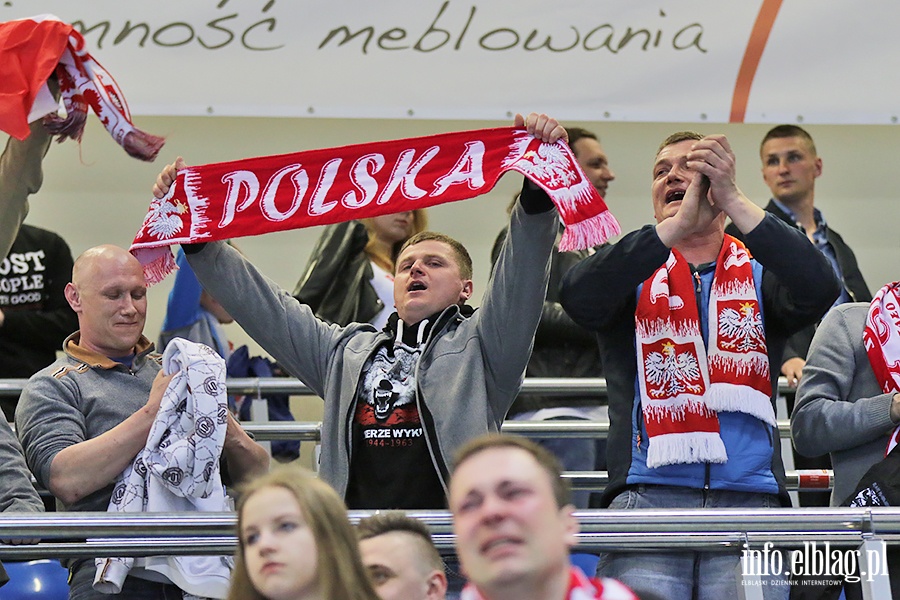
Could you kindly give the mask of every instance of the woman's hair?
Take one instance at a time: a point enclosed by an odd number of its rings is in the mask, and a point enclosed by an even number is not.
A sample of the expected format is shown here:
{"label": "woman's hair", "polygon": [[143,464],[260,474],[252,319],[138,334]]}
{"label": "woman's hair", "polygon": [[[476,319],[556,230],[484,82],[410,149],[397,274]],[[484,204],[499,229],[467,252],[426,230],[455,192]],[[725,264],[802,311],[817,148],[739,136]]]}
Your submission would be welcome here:
{"label": "woman's hair", "polygon": [[360,219],[369,234],[369,241],[364,249],[369,258],[377,264],[383,269],[393,274],[396,260],[405,241],[414,235],[427,229],[427,215],[425,209],[416,209],[412,211],[412,223],[410,229],[409,235],[405,238],[393,244],[390,256],[386,255],[382,247],[374,238],[373,232],[370,219]]}
{"label": "woman's hair", "polygon": [[355,600],[379,600],[361,560],[356,535],[348,519],[344,503],[333,489],[310,472],[300,467],[287,465],[277,467],[268,473],[253,480],[243,487],[237,507],[238,520],[237,527],[239,540],[235,558],[235,567],[228,596],[228,600],[267,600],[251,583],[245,563],[243,541],[240,535],[244,518],[243,511],[247,501],[253,494],[270,487],[280,487],[286,489],[296,498],[304,518],[313,535],[317,553],[316,574],[319,590],[323,598]]}

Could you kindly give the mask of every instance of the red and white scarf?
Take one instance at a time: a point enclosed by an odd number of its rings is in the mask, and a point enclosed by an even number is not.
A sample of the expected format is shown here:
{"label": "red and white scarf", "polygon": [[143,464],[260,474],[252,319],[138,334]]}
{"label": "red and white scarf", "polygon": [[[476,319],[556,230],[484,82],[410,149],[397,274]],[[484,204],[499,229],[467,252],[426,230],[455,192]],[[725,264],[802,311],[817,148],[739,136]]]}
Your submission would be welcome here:
{"label": "red and white scarf", "polygon": [[[884,393],[900,393],[900,282],[893,282],[883,287],[877,292],[870,305],[863,334],[863,342],[875,377]],[[900,426],[893,431],[884,455],[889,454],[900,441]]]}
{"label": "red and white scarf", "polygon": [[647,467],[653,468],[680,463],[726,462],[727,454],[720,436],[716,411],[735,411],[749,414],[774,427],[776,422],[770,398],[771,382],[765,335],[749,251],[739,240],[727,234],[717,259],[708,308],[708,354],[703,340],[692,274],[688,263],[676,249],[672,250],[666,263],[643,284],[635,314],[638,376],[644,421],[648,435]]}
{"label": "red and white scarf", "polygon": [[206,242],[373,217],[471,198],[489,191],[504,172],[519,171],[546,191],[556,206],[566,227],[559,245],[564,250],[585,248],[602,243],[619,232],[618,224],[564,142],[543,143],[522,129],[509,127],[451,133],[254,158],[181,169],[164,199],[154,199],[130,249],[143,265],[149,283],[158,282],[175,267],[170,244]]}
{"label": "red and white scarf", "polygon": [[[45,115],[44,123],[49,132],[60,135],[60,141],[68,138],[81,141],[88,105],[95,112],[111,135],[131,157],[152,161],[164,143],[164,139],[141,131],[133,125],[125,98],[112,76],[86,51],[84,37],[70,25],[51,15],[41,15],[31,18],[0,23],[0,129],[21,140],[29,135],[29,122]],[[58,106],[46,88],[47,80],[55,70],[66,112],[65,119],[56,115]]]}
{"label": "red and white scarf", "polygon": [[[625,585],[616,580],[607,578],[597,579],[587,577],[579,569],[571,567],[569,585],[566,595],[560,600],[637,600],[637,596]],[[472,583],[468,583],[461,592],[460,600],[487,600]]]}

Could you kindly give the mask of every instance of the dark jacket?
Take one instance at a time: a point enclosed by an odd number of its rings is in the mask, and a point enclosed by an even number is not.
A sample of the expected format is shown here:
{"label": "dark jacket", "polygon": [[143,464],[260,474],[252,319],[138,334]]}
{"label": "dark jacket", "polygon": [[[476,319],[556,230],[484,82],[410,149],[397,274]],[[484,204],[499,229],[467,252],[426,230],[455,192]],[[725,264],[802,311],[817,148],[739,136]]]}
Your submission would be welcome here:
{"label": "dark jacket", "polygon": [[[718,489],[779,494],[784,504],[789,506],[777,430],[744,413],[719,412],[720,434],[729,454],[726,464],[679,464],[650,469],[646,467],[647,435],[642,415],[640,395],[636,393],[635,315],[638,287],[666,262],[670,251],[660,240],[653,225],[624,236],[618,243],[603,249],[571,269],[562,282],[561,302],[575,322],[598,332],[602,362],[608,385],[610,430],[607,438],[609,481],[603,496],[604,507],[629,484],[664,484],[699,489]],[[829,262],[796,229],[787,227],[774,216],[768,216],[744,238],[753,257],[754,272],[764,320],[774,400],[783,347],[787,338],[800,328],[818,320],[838,296],[839,284]],[[712,269],[707,267],[698,273],[702,281],[702,299],[697,301],[701,320],[705,319]]]}
{"label": "dark jacket", "polygon": [[[566,313],[559,301],[559,291],[564,275],[575,265],[589,255],[587,251],[560,252],[555,244],[551,256],[550,278],[539,324],[535,337],[534,346],[526,371],[526,377],[602,377],[602,371],[596,334],[576,324]],[[594,406],[607,403],[600,395],[575,397],[569,396],[548,396],[532,394],[520,394],[511,407],[508,416],[545,408],[557,407]],[[507,227],[499,233],[492,249],[491,257],[492,271],[507,234]]]}
{"label": "dark jacket", "polygon": [[344,326],[352,322],[370,322],[385,306],[370,283],[374,274],[369,258],[364,250],[369,238],[364,225],[357,220],[326,226],[311,255],[303,276],[293,292],[293,296],[303,303],[308,305],[318,317],[328,322]]}
{"label": "dark jacket", "polygon": [[[837,232],[829,226],[826,231],[827,240],[834,250],[842,277],[842,284],[854,302],[868,302],[872,301],[872,296],[859,268],[854,253]],[[810,344],[816,329],[816,324],[805,327],[790,337],[786,344],[783,356],[783,362],[796,357],[806,360]],[[765,209],[792,227],[798,227],[797,223],[774,202],[770,200]],[[742,233],[731,223],[726,230],[729,234],[742,239]]]}

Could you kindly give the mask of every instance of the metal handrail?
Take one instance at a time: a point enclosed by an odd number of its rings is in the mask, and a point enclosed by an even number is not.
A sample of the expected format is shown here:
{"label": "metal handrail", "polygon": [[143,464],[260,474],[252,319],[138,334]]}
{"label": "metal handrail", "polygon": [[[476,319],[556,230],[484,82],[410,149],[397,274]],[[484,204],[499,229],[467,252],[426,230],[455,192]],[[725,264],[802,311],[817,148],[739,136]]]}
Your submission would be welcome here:
{"label": "metal handrail", "polygon": [[[506,421],[503,425],[503,431],[533,437],[582,438],[604,438],[608,433],[608,423],[596,421]],[[607,395],[606,378],[526,378],[523,382],[521,394],[560,395]],[[320,441],[321,422],[242,422],[243,427],[261,441],[287,440]],[[295,378],[276,377],[272,378],[230,378],[225,381],[230,393],[261,395],[280,393],[295,395],[316,395],[304,384]],[[27,379],[0,379],[0,396],[18,395]],[[783,439],[790,439],[790,426],[788,420],[780,420],[778,424],[779,436]],[[779,394],[792,395],[796,390],[788,386],[786,378],[780,377],[779,382]]]}
{"label": "metal handrail", "polygon": [[[789,491],[810,491],[823,492],[830,491],[833,487],[833,471],[824,469],[811,469],[809,470],[793,470],[785,472],[785,488]],[[578,491],[602,491],[608,484],[608,471],[568,471],[562,473],[562,477],[568,481],[572,489]]]}
{"label": "metal handrail", "polygon": [[[587,551],[617,550],[625,551],[667,548],[718,550],[760,546],[768,541],[785,549],[814,541],[844,547],[856,546],[864,540],[876,537],[890,544],[900,544],[900,508],[807,508],[803,509],[748,509],[582,510],[575,513],[581,530],[577,537],[577,548]],[[39,557],[69,557],[230,554],[234,552],[236,516],[232,513],[7,513],[0,514],[0,539],[41,538],[42,542],[32,545],[0,546],[0,558],[20,560]],[[409,511],[410,515],[422,521],[428,526],[439,549],[443,552],[452,551],[455,542],[450,514],[446,511]],[[349,511],[351,523],[370,515],[374,511]]]}
{"label": "metal handrail", "polygon": [[[529,437],[582,438],[605,438],[608,434],[610,423],[601,421],[573,420],[547,421],[521,421],[509,420],[502,423],[502,430],[506,433],[513,433]],[[243,421],[242,427],[260,441],[288,440],[319,441],[322,423],[318,421],[307,422],[291,421],[265,422],[255,421]],[[780,438],[790,439],[790,423],[786,420],[777,421]]]}
{"label": "metal handrail", "polygon": [[[606,378],[525,378],[520,394],[563,395],[607,395]],[[296,378],[281,377],[271,378],[228,378],[225,383],[230,393],[263,395],[271,393],[284,393],[292,395],[317,395],[310,388]],[[13,379],[0,379],[0,396],[19,395],[27,379],[15,378]],[[786,378],[780,377],[778,387],[781,395],[793,395],[796,390],[788,386]]]}

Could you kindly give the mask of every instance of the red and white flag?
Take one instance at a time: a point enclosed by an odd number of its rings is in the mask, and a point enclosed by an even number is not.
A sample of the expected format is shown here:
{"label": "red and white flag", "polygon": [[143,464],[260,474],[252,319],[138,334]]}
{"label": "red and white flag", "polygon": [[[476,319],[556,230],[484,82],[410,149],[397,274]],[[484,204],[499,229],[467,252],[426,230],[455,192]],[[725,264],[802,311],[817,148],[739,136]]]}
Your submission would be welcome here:
{"label": "red and white flag", "polygon": [[[86,50],[84,37],[70,25],[51,15],[40,15],[35,17],[0,23],[0,129],[22,141],[29,135],[29,123],[42,117],[49,132],[59,135],[61,140],[70,138],[80,141],[88,107],[94,111],[109,132],[131,157],[153,161],[164,143],[164,139],[144,132],[134,126],[125,98],[114,79]],[[47,89],[47,81],[54,72],[57,76],[66,114],[64,118],[57,116],[58,104]]]}

